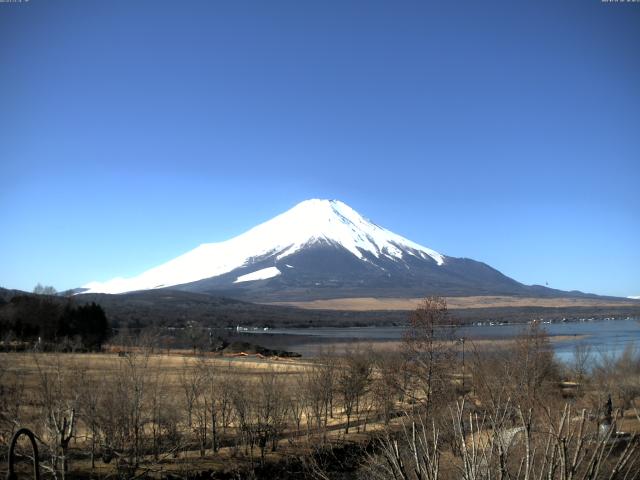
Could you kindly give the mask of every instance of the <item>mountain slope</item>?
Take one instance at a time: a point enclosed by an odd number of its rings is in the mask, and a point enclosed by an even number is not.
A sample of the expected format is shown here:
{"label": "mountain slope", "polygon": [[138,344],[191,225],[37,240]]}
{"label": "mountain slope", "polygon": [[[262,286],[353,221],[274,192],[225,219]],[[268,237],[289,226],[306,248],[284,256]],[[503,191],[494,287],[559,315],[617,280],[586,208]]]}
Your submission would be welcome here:
{"label": "mountain slope", "polygon": [[104,283],[93,282],[84,286],[84,293],[122,293],[131,291],[170,288],[185,291],[225,295],[257,301],[298,300],[360,296],[388,297],[429,295],[525,295],[554,296],[567,294],[542,287],[527,287],[485,264],[470,259],[449,257],[407,239],[373,223],[340,201],[312,199],[302,202],[286,212],[226,242],[204,244],[168,262],[129,279],[117,278]]}
{"label": "mountain slope", "polygon": [[[428,259],[439,265],[444,262],[444,257],[438,253],[393,233],[370,222],[342,202],[322,200],[308,200],[297,205],[288,211],[228,241],[217,243],[203,244],[188,253],[130,279],[117,278],[104,283],[93,282],[84,286],[88,293],[115,293],[173,286],[222,275],[240,268],[245,268],[269,260],[271,268],[277,262],[313,245],[324,244],[341,247],[363,262],[382,257],[399,260],[405,255]],[[270,270],[270,276],[280,275],[281,270]]]}

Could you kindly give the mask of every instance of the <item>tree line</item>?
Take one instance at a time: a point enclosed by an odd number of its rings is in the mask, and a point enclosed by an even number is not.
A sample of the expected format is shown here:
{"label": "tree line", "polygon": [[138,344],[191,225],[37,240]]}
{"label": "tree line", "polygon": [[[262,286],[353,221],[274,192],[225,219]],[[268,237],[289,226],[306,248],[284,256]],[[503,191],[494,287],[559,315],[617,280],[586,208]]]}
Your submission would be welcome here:
{"label": "tree line", "polygon": [[63,347],[69,350],[99,350],[104,342],[109,338],[111,332],[108,320],[102,307],[95,303],[77,305],[71,297],[59,297],[52,287],[42,287],[39,283],[34,290],[34,294],[15,295],[6,303],[0,306],[0,336],[6,349],[10,349],[12,344],[35,344],[42,349]]}

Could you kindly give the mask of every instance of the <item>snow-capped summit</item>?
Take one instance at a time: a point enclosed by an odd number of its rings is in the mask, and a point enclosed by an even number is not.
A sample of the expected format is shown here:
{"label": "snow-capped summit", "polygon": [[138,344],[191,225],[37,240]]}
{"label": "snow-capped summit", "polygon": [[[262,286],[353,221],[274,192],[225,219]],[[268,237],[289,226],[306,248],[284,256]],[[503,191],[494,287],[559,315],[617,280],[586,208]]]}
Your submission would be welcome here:
{"label": "snow-capped summit", "polygon": [[[161,288],[189,283],[221,275],[243,267],[247,267],[267,257],[273,257],[275,261],[283,260],[304,248],[321,243],[342,247],[360,260],[367,261],[368,256],[389,258],[398,260],[407,255],[423,258],[432,258],[439,266],[444,263],[445,257],[433,250],[422,246],[373,223],[341,201],[312,199],[301,202],[289,210],[228,241],[204,244],[168,262],[132,278],[116,278],[103,283],[92,282],[84,286],[86,293],[120,293],[137,290]],[[239,277],[233,283],[273,278],[281,273],[274,265]]]}
{"label": "snow-capped summit", "polygon": [[392,258],[402,258],[403,254],[401,248],[405,248],[414,255],[430,256],[439,264],[444,263],[444,257],[435,251],[417,244],[376,225],[339,200],[329,200],[311,199],[300,203],[288,211],[230,241],[243,240],[265,253],[269,251],[278,251],[277,258],[281,259],[296,252],[305,246],[318,241],[325,241],[341,246],[362,260],[366,251],[377,257],[383,255]]}

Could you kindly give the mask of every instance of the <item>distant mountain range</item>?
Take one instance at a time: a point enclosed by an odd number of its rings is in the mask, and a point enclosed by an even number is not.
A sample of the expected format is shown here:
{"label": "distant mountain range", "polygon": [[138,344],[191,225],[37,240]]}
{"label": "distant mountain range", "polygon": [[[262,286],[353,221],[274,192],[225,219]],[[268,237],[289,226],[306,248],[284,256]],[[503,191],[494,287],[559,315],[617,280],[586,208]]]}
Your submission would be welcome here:
{"label": "distant mountain range", "polygon": [[509,295],[533,297],[575,297],[594,296],[575,291],[567,292],[534,285],[524,285],[484,263],[470,259],[446,256],[394,233],[370,221],[341,201],[312,199],[300,203],[284,213],[225,242],[204,244],[174,259],[131,278],[117,278],[103,283],[92,282],[77,290],[78,293],[105,293],[118,294],[134,291],[168,289],[225,296],[260,302],[359,297],[416,297],[428,295],[462,296],[483,295]]}

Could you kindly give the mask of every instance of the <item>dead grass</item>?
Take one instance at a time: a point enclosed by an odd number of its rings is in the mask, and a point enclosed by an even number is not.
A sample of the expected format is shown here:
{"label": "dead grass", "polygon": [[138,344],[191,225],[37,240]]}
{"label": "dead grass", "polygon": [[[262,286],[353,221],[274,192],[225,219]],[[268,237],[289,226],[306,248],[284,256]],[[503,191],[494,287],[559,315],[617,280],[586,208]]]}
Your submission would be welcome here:
{"label": "dead grass", "polygon": [[[216,367],[221,372],[239,379],[256,380],[269,369],[287,377],[287,388],[295,386],[295,378],[307,370],[311,363],[297,359],[270,359],[251,357],[226,357],[211,355],[205,357],[189,354],[172,352],[168,353],[156,353],[148,355],[144,374],[150,378],[157,374],[163,377],[163,392],[177,399],[183,395],[180,379],[185,370],[204,362]],[[68,354],[11,352],[1,352],[0,364],[5,371],[17,374],[21,379],[29,396],[36,399],[38,395],[40,372],[59,370],[66,372],[73,372],[86,378],[99,379],[117,372],[125,358],[115,353],[88,353]],[[190,445],[180,449],[175,453],[162,453],[160,461],[155,461],[151,455],[144,457],[137,473],[160,478],[170,472],[176,473],[212,470],[221,471],[233,471],[239,468],[245,468],[250,462],[243,448],[223,447],[213,455],[209,449],[204,457],[200,457],[199,451],[194,449],[193,440]],[[307,453],[314,443],[309,441],[304,425],[300,435],[295,434],[294,428],[291,424],[286,431],[277,452],[266,452],[267,462],[275,462],[289,456],[299,456]],[[325,437],[330,441],[365,441],[369,434],[362,431],[353,418],[352,433],[344,435],[344,423],[347,417],[335,411],[333,416],[327,423],[329,430]],[[92,471],[90,459],[75,456],[71,462],[74,474],[90,474],[102,476],[114,475],[116,471],[115,460],[108,464],[96,461],[96,469]],[[88,433],[84,425],[78,424],[72,448],[76,453],[89,447],[83,443]],[[366,430],[370,432],[384,428],[383,423],[368,420]],[[33,428],[33,424],[38,421],[35,410],[29,408],[30,413],[26,415],[27,425]],[[259,458],[259,453],[254,449],[254,459]],[[303,426],[308,419],[303,415]]]}
{"label": "dead grass", "polygon": [[[377,352],[396,352],[401,351],[404,346],[404,340],[369,340],[357,341],[349,342],[340,341],[336,342],[326,341],[315,343],[308,343],[295,350],[302,351],[309,356],[315,356],[322,352],[330,351],[338,355],[342,355],[349,350],[371,350]],[[467,338],[465,344],[465,348],[468,353],[474,350],[481,352],[503,349],[513,346],[515,342],[514,337],[505,337],[507,338],[489,339],[473,339]],[[549,337],[550,342],[555,343],[566,341],[577,341],[588,337],[588,335],[556,335]],[[462,345],[457,342],[453,347],[455,350],[462,351]]]}
{"label": "dead grass", "polygon": [[[157,353],[148,355],[147,371],[152,374],[159,371],[169,378],[177,377],[185,368],[196,365],[202,361],[223,371],[227,370],[235,374],[256,374],[269,370],[280,372],[302,372],[310,366],[310,362],[293,359],[268,358],[258,358],[254,356],[242,357],[210,356],[205,357],[192,355]],[[105,353],[82,353],[74,354],[24,353],[0,352],[0,363],[6,371],[14,371],[21,374],[28,387],[32,383],[36,384],[38,368],[50,369],[59,364],[62,369],[68,371],[80,371],[89,376],[98,376],[117,371],[118,365],[122,359],[117,354]]]}
{"label": "dead grass", "polygon": [[[470,296],[466,297],[447,297],[447,306],[451,309],[487,308],[504,307],[590,307],[639,306],[639,301],[622,299],[618,301],[608,299],[604,300],[587,298],[544,298],[501,296]],[[269,304],[293,306],[310,309],[366,311],[387,310],[414,310],[423,298],[387,298],[355,297],[351,298],[290,302],[274,302]]]}

